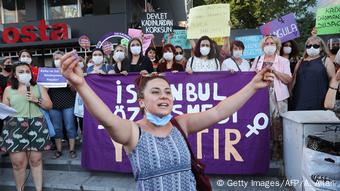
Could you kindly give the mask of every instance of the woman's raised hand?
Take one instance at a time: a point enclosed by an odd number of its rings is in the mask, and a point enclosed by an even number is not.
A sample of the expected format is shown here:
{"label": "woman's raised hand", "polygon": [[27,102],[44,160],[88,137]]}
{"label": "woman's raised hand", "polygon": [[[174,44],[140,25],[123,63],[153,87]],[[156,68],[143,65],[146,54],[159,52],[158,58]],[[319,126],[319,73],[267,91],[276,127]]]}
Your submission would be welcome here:
{"label": "woman's raised hand", "polygon": [[269,86],[271,82],[273,82],[275,76],[272,72],[271,73],[272,69],[271,67],[267,67],[265,68],[264,68],[255,75],[250,83],[252,83],[255,89],[260,89]]}
{"label": "woman's raised hand", "polygon": [[61,57],[61,72],[64,77],[68,80],[73,87],[76,87],[84,83],[85,81],[84,79],[82,70],[78,64],[79,62],[79,58],[75,49],[72,51],[67,53]]}

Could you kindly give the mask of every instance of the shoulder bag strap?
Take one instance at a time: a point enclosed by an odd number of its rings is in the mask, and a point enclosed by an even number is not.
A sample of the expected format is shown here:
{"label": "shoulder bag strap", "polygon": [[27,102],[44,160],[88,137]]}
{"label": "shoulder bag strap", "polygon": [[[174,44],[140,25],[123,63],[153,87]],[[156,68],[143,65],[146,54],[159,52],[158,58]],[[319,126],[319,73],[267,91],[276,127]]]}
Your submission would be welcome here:
{"label": "shoulder bag strap", "polygon": [[193,59],[194,61],[194,56],[192,56],[190,67],[192,71]]}
{"label": "shoulder bag strap", "polygon": [[218,68],[218,63],[216,58],[214,58],[214,60],[216,65],[216,69],[218,72],[219,66]]}
{"label": "shoulder bag strap", "polygon": [[241,70],[239,66],[235,60],[234,61],[233,57],[230,57],[237,67],[240,72],[241,72]]}
{"label": "shoulder bag strap", "polygon": [[171,119],[171,123],[179,130],[183,137],[187,145],[191,155],[191,158],[195,158],[189,142],[187,137],[183,130],[180,126],[175,118],[174,117]]}

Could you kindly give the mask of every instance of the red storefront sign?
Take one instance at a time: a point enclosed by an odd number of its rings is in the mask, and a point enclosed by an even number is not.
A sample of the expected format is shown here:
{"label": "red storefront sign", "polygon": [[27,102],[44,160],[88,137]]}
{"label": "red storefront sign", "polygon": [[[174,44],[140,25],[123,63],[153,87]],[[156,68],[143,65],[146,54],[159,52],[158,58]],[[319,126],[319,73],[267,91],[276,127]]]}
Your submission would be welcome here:
{"label": "red storefront sign", "polygon": [[69,28],[67,24],[65,23],[57,23],[49,25],[48,24],[47,25],[45,20],[40,20],[39,24],[38,26],[28,25],[22,26],[20,30],[20,28],[12,27],[8,27],[4,28],[4,30],[2,34],[2,38],[4,42],[8,44],[12,44],[20,42],[33,42],[37,40],[43,41],[54,40],[64,40],[69,39],[70,34],[68,30]]}

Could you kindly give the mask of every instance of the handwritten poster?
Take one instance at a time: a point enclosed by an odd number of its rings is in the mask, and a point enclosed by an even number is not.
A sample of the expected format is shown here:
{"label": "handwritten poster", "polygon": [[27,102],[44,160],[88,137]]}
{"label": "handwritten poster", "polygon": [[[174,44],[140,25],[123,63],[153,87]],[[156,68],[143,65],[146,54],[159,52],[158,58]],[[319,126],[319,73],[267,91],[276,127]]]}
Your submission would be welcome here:
{"label": "handwritten poster", "polygon": [[207,5],[195,7],[190,10],[188,22],[188,39],[197,39],[205,35],[211,37],[221,37],[230,36],[230,27],[229,23],[230,19],[230,8],[229,4],[214,4],[210,5]]}

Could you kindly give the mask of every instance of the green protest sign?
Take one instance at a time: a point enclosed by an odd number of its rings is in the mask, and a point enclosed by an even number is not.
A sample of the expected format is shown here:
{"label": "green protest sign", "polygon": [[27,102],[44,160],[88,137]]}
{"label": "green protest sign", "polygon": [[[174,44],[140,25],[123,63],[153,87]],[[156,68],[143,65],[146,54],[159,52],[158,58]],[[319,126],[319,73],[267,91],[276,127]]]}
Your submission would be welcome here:
{"label": "green protest sign", "polygon": [[335,34],[340,34],[340,5],[336,5],[330,7],[320,8],[317,10],[316,21],[317,33],[318,35]]}
{"label": "green protest sign", "polygon": [[[185,30],[173,30],[173,35],[171,39],[171,45],[172,43],[175,47],[176,45],[180,46],[184,49],[191,49],[191,45],[188,39],[187,38],[187,31]],[[167,43],[168,40],[168,34],[164,34],[164,38]]]}

